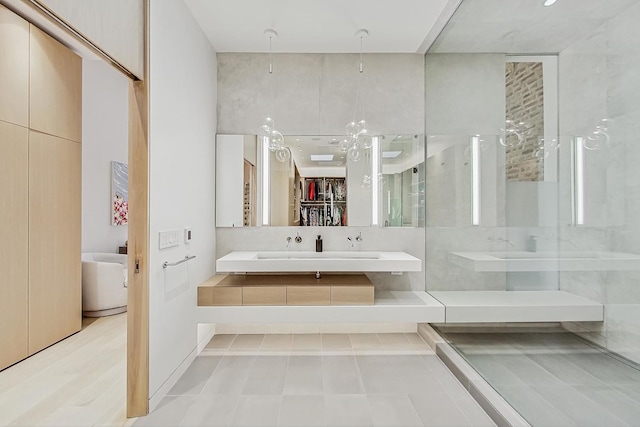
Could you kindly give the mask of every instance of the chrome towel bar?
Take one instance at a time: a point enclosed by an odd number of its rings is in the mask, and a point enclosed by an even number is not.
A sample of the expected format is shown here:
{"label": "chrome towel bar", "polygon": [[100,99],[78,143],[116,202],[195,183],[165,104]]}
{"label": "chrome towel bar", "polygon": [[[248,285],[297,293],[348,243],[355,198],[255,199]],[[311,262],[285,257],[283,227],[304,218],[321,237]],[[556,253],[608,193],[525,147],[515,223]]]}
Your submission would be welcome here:
{"label": "chrome towel bar", "polygon": [[169,261],[165,261],[162,265],[163,269],[166,269],[167,267],[176,266],[183,263],[195,258],[197,257],[195,255],[193,256],[186,255],[185,258],[179,261],[172,263],[167,262]]}

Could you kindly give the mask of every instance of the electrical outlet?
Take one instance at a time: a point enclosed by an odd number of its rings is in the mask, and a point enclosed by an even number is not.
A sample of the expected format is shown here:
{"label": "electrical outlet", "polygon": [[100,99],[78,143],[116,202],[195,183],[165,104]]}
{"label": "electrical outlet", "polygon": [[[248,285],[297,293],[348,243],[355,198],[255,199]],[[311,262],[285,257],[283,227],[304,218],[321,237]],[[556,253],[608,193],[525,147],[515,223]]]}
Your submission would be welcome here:
{"label": "electrical outlet", "polygon": [[159,232],[159,249],[163,249],[180,245],[180,236],[183,230],[167,230]]}

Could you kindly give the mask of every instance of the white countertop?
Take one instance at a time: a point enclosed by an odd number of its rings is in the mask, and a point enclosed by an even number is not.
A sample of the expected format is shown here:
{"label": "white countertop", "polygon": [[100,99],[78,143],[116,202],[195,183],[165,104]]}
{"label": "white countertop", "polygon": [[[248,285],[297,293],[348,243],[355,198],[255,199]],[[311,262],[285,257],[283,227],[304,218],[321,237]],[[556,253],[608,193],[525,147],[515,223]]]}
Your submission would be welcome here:
{"label": "white countertop", "polygon": [[328,251],[322,252],[300,251],[236,251],[219,258],[216,263],[217,272],[359,272],[395,272],[422,271],[422,264],[421,260],[404,252],[376,252],[354,251]]}
{"label": "white countertop", "polygon": [[517,251],[495,252],[449,252],[448,257],[449,261],[464,268],[480,272],[499,272],[503,271],[514,272],[537,271],[607,271],[640,270],[640,255],[626,253],[590,251],[551,252],[545,251],[535,252]]}
{"label": "white countertop", "polygon": [[538,322],[547,322],[604,321],[604,311],[603,304],[564,291],[431,291],[430,294],[445,306],[445,323],[449,323]]}

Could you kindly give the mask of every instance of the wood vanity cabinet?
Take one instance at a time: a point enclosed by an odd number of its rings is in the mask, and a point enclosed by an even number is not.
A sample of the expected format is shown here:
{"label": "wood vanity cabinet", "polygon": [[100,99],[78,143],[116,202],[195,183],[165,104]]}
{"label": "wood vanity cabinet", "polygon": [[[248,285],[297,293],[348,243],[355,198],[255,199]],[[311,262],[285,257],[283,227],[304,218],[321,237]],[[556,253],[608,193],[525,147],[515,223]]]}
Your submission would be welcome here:
{"label": "wood vanity cabinet", "polygon": [[82,323],[81,290],[81,134],[82,59],[40,30],[0,5],[0,126],[0,199],[2,203],[3,219],[0,223],[0,232],[5,240],[0,250],[0,368],[1,370],[80,330]]}
{"label": "wood vanity cabinet", "polygon": [[309,274],[229,275],[216,275],[198,286],[198,298],[197,305],[201,307],[210,306],[317,306],[340,305],[374,305],[375,287],[364,274],[331,274],[323,275],[322,279],[315,279],[313,274]]}

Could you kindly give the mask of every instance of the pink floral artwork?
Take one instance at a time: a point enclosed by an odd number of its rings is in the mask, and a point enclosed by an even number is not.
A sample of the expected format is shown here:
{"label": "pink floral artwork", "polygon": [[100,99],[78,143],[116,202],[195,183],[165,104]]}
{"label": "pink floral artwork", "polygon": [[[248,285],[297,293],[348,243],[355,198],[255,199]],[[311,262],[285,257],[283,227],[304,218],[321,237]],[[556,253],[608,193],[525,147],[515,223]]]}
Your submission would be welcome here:
{"label": "pink floral artwork", "polygon": [[113,225],[124,225],[128,223],[128,201],[124,200],[121,194],[115,194],[113,202]]}
{"label": "pink floral artwork", "polygon": [[112,177],[111,200],[112,204],[111,209],[111,221],[112,225],[124,225],[128,224],[128,164],[112,161]]}

